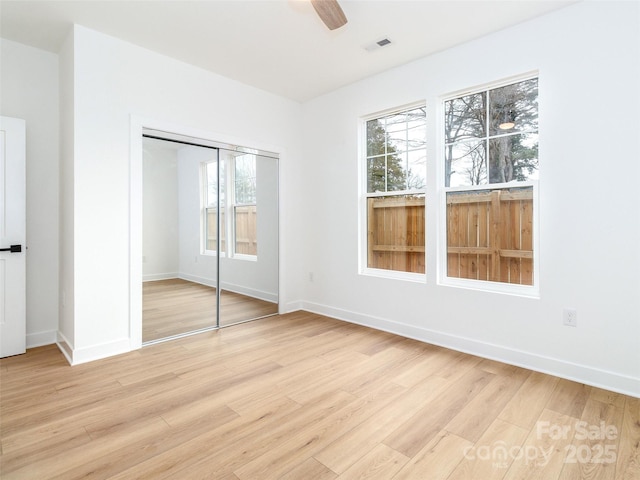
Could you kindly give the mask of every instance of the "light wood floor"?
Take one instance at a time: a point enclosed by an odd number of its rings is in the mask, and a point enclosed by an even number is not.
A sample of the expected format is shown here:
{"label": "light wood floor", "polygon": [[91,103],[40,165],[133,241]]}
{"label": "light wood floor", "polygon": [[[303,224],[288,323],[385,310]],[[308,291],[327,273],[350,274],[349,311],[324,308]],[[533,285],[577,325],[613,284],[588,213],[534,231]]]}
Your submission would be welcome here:
{"label": "light wood floor", "polygon": [[[176,278],[172,279],[148,282],[143,282],[143,330],[142,334],[143,342],[147,342],[215,326],[216,304],[216,288]],[[221,326],[225,326],[278,313],[278,304],[223,290],[221,295]]]}
{"label": "light wood floor", "polygon": [[[0,360],[1,402],[1,479],[63,479],[281,479],[304,480],[343,479],[419,480],[562,479],[640,479],[640,400],[315,315],[298,311],[156,345],[115,357],[70,368],[55,346],[32,349],[25,355]],[[581,437],[593,428],[592,436],[604,435],[604,439]]]}

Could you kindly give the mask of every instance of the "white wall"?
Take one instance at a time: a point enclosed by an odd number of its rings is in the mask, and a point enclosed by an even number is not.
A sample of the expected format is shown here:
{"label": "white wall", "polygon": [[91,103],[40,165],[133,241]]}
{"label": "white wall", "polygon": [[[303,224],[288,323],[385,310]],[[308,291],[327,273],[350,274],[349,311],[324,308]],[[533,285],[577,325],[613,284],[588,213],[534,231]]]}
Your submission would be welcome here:
{"label": "white wall", "polygon": [[[64,272],[73,271],[73,289],[74,340],[70,357],[74,364],[131,349],[129,325],[129,186],[130,170],[129,157],[131,116],[154,119],[210,133],[209,137],[224,142],[249,146],[282,153],[283,176],[288,177],[286,164],[296,162],[300,151],[300,105],[76,25],[73,32],[74,123],[73,208],[73,258],[66,258],[61,268]],[[281,208],[282,217],[287,218],[288,208],[285,201]],[[62,240],[66,241],[71,234],[65,231]]]}
{"label": "white wall", "polygon": [[[639,142],[640,29],[638,3],[585,2],[364,80],[304,104],[305,147],[304,168],[296,179],[306,190],[300,200],[306,213],[299,218],[299,228],[307,234],[302,246],[305,263],[295,272],[296,280],[306,285],[302,306],[308,309],[455,348],[640,396],[640,217],[638,213],[637,182],[640,177]],[[437,228],[437,182],[439,96],[534,70],[539,70],[540,138],[540,299],[535,299],[438,286],[436,258]],[[428,107],[427,284],[358,275],[358,117],[424,99]],[[562,324],[562,307],[577,308],[578,328],[567,327]],[[290,265],[286,273],[295,274]]]}
{"label": "white wall", "polygon": [[72,31],[65,41],[59,54],[60,136],[60,193],[59,197],[60,205],[59,213],[60,217],[59,280],[59,317],[57,341],[65,354],[70,357],[75,337],[74,315],[75,311],[74,266],[74,156],[74,103],[75,72],[74,61],[74,36]]}
{"label": "white wall", "polygon": [[169,143],[145,138],[143,142],[143,244],[142,248],[143,276],[143,281],[177,278],[179,271],[179,231],[178,198],[178,149],[165,145]]}
{"label": "white wall", "polygon": [[28,249],[26,259],[26,314],[27,348],[53,343],[58,326],[58,278],[59,216],[58,209],[59,141],[58,55],[7,40],[0,39],[1,78],[0,113],[4,116],[23,118],[26,122],[27,137],[26,152],[26,239]]}

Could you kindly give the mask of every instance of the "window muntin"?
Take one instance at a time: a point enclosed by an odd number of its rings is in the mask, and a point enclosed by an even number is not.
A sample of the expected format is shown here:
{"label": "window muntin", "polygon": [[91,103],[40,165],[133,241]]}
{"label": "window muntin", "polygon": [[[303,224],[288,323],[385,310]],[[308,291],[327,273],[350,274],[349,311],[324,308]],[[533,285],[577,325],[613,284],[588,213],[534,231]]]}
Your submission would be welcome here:
{"label": "window muntin", "polygon": [[536,286],[536,273],[536,224],[538,165],[538,78],[530,79],[449,99],[444,102],[444,214],[445,278],[475,280],[486,282],[516,284],[520,286]]}
{"label": "window muntin", "polygon": [[366,187],[364,203],[366,211],[366,255],[365,264],[368,269],[375,269],[425,274],[425,203],[426,173],[426,114],[424,105],[410,108],[366,120],[366,156],[364,164]]}

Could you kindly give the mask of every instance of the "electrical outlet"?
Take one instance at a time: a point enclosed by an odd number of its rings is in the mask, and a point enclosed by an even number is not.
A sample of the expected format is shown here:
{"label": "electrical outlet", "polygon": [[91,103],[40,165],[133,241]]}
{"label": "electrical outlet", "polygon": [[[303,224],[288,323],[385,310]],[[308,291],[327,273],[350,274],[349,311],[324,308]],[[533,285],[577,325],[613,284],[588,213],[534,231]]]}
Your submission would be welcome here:
{"label": "electrical outlet", "polygon": [[565,308],[563,312],[563,324],[567,326],[576,327],[577,327],[577,311],[574,309],[569,308]]}

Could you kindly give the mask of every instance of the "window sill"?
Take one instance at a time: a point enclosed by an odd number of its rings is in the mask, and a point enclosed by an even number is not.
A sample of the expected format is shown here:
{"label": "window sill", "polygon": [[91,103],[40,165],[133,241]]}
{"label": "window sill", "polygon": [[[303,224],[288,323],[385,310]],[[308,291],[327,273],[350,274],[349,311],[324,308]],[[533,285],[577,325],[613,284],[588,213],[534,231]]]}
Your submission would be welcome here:
{"label": "window sill", "polygon": [[539,288],[536,284],[532,286],[477,280],[464,279],[458,278],[446,277],[438,281],[438,286],[458,288],[483,292],[503,294],[535,299],[540,299]]}
{"label": "window sill", "polygon": [[230,258],[238,260],[246,261],[250,261],[257,262],[258,259],[256,255],[238,254],[233,255],[235,256],[230,257]]}
{"label": "window sill", "polygon": [[398,280],[415,282],[416,283],[426,283],[426,274],[415,273],[398,271],[381,269],[365,268],[360,271],[360,275]]}

